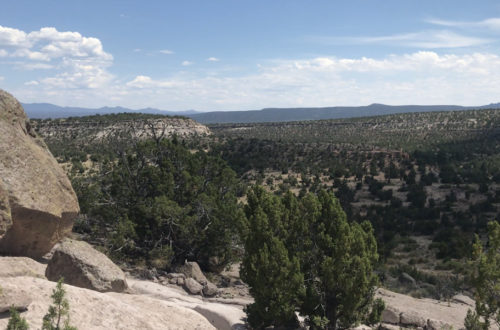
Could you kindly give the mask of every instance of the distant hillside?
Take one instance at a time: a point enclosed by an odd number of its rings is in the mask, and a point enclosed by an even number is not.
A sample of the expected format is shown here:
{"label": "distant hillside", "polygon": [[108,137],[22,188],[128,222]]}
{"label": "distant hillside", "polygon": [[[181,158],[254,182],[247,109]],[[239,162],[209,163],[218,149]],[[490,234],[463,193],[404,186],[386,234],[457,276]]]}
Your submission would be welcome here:
{"label": "distant hillside", "polygon": [[373,104],[366,106],[350,107],[346,106],[317,108],[268,108],[260,110],[231,111],[198,112],[193,110],[183,111],[167,111],[151,108],[136,110],[120,107],[105,107],[97,109],[93,109],[73,107],[60,107],[52,104],[42,103],[36,103],[32,104],[23,104],[24,109],[29,117],[37,119],[74,117],[82,116],[86,116],[98,114],[102,115],[114,113],[138,113],[187,116],[201,123],[207,124],[212,123],[241,123],[264,122],[278,122],[348,118],[374,116],[402,113],[467,110],[474,109],[496,109],[500,108],[500,103],[491,104],[482,106],[467,107],[454,105],[413,105],[393,106],[381,104]]}
{"label": "distant hillside", "polygon": [[403,113],[465,110],[474,109],[493,109],[500,108],[500,103],[483,106],[469,107],[450,105],[435,105],[421,106],[417,105],[395,106],[380,104],[373,104],[368,106],[350,107],[301,108],[271,108],[259,110],[198,113],[188,116],[199,122],[207,124],[212,123],[241,123],[264,122],[276,122],[335,119],[361,117],[365,117]]}

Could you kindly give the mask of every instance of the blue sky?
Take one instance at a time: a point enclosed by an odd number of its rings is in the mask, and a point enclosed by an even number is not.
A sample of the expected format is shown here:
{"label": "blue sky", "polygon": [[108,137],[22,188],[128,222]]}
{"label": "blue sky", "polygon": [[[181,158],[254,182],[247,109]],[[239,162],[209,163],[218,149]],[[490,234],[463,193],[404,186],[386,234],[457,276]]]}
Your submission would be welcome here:
{"label": "blue sky", "polygon": [[133,108],[154,107],[167,110],[238,110],[268,107],[288,107],[385,104],[446,104],[479,105],[500,101],[500,5],[497,1],[394,1],[390,0],[312,1],[285,0],[115,1],[55,1],[16,1],[3,2],[0,14],[0,87],[12,93],[23,102],[48,102],[66,106],[100,107],[105,106],[123,106]]}

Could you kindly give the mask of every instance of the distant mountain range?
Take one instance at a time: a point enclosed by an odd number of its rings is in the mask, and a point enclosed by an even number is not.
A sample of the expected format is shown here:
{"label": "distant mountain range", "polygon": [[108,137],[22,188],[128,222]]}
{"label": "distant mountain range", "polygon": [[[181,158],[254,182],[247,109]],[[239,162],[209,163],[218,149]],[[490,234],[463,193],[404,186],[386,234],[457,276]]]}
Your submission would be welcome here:
{"label": "distant mountain range", "polygon": [[230,111],[198,112],[194,110],[182,111],[168,111],[151,108],[136,110],[120,107],[106,107],[95,109],[72,107],[62,107],[46,103],[35,103],[31,104],[22,104],[29,118],[45,119],[48,118],[59,118],[83,116],[99,114],[103,115],[105,114],[129,112],[170,115],[170,116],[177,115],[189,117],[201,123],[207,124],[214,123],[240,123],[263,122],[279,122],[345,118],[373,116],[401,113],[441,111],[452,111],[476,109],[500,109],[500,103],[496,103],[487,105],[470,107],[451,105],[409,105],[395,106],[380,104],[373,104],[366,106],[349,106],[314,108],[268,108],[260,110]]}
{"label": "distant mountain range", "polygon": [[173,116],[177,115],[182,116],[186,116],[197,112],[193,110],[181,111],[167,111],[151,108],[146,108],[137,110],[121,107],[105,107],[93,109],[94,108],[68,107],[63,107],[48,103],[22,103],[22,105],[29,118],[38,119],[75,117],[95,115],[97,114],[102,115],[116,113],[122,113],[126,112],[168,115]]}

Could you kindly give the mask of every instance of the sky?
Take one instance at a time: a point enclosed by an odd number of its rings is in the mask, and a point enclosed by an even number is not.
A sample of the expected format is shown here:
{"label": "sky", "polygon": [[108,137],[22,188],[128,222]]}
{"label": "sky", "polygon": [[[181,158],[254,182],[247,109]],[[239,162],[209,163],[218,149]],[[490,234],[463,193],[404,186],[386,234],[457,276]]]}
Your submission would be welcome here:
{"label": "sky", "polygon": [[422,0],[197,0],[168,1],[106,0],[3,1],[0,13],[0,88],[8,91],[25,103],[51,103],[59,105],[84,107],[121,106],[136,109],[150,107],[166,110],[196,110],[201,111],[244,110],[278,107],[354,106],[381,103],[394,105],[415,104],[452,104],[472,106],[500,102],[500,1]]}

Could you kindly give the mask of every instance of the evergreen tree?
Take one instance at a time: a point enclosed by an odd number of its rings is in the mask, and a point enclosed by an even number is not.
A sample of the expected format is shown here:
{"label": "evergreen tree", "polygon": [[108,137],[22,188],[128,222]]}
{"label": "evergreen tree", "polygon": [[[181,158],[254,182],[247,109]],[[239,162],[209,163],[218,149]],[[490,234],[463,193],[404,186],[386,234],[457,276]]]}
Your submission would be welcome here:
{"label": "evergreen tree", "polygon": [[497,327],[500,326],[500,232],[500,225],[497,221],[488,222],[488,243],[486,251],[483,250],[482,243],[476,235],[476,241],[473,247],[473,261],[471,278],[471,282],[475,290],[476,307],[474,312],[469,311],[465,323],[467,329],[489,329],[493,322]]}
{"label": "evergreen tree", "polygon": [[46,315],[44,316],[42,330],[76,330],[76,327],[70,326],[69,309],[69,304],[65,296],[65,291],[63,287],[63,279],[61,278],[58,282],[51,296],[53,301],[53,305],[49,306],[49,309]]}
{"label": "evergreen tree", "polygon": [[313,327],[323,327],[327,322],[327,328],[333,329],[349,327],[356,323],[369,317],[373,301],[375,287],[377,279],[373,272],[373,267],[378,258],[376,243],[371,225],[367,222],[361,224],[348,222],[339,202],[332,194],[323,190],[317,195],[321,211],[305,217],[310,221],[308,236],[316,242],[302,263],[305,275],[307,290],[307,297],[302,307],[303,312],[308,316]]}
{"label": "evergreen tree", "polygon": [[255,187],[248,193],[248,204],[245,210],[248,221],[247,231],[245,235],[245,254],[241,268],[241,278],[249,284],[251,294],[254,298],[255,302],[247,307],[248,321],[251,326],[259,329],[267,326],[284,327],[294,326],[295,320],[295,311],[303,291],[303,280],[298,259],[289,255],[283,239],[286,235],[283,221],[284,209],[280,199],[266,192],[260,187]]}
{"label": "evergreen tree", "polygon": [[384,306],[380,301],[373,302],[376,277],[373,273],[373,267],[378,257],[372,226],[367,222],[361,224],[348,222],[345,214],[335,196],[322,190],[316,195],[309,193],[299,200],[289,191],[282,197],[278,197],[266,192],[260,187],[255,187],[248,193],[248,204],[245,209],[247,220],[247,227],[245,233],[245,254],[241,268],[242,279],[248,283],[255,302],[247,308],[249,324],[258,329],[269,325],[282,326],[293,324],[295,310],[299,310],[307,317],[310,325],[314,328],[347,328],[361,321],[375,323],[379,318]]}
{"label": "evergreen tree", "polygon": [[11,308],[10,311],[10,317],[9,321],[7,325],[7,330],[26,330],[28,329],[28,325],[26,319],[21,317],[19,313],[15,308]]}

